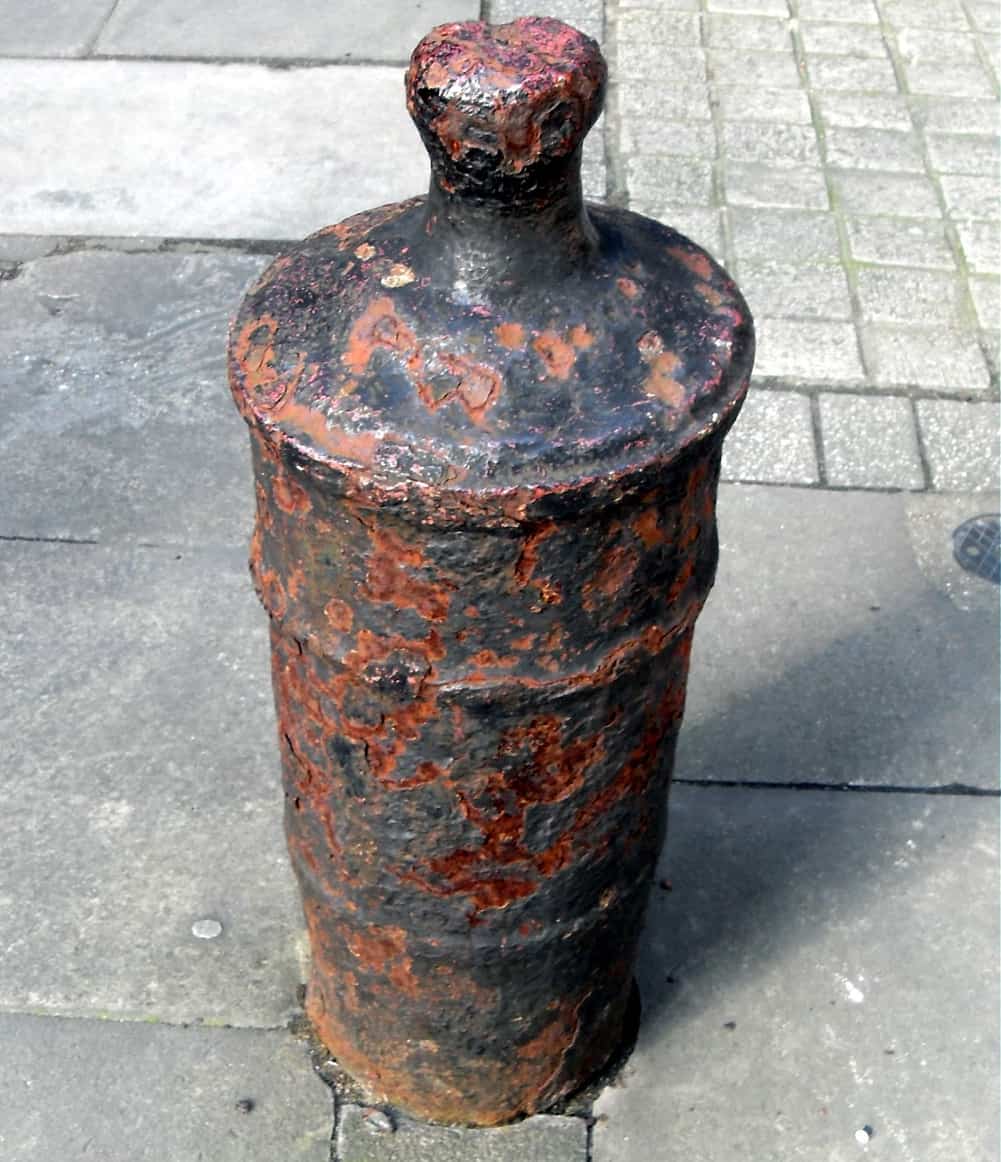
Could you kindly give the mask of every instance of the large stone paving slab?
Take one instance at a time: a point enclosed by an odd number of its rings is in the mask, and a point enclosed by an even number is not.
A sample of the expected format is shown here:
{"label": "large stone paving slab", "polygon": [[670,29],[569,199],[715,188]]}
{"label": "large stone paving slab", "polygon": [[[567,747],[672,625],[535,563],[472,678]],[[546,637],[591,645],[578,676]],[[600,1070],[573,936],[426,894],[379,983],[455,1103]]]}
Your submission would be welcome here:
{"label": "large stone paving slab", "polygon": [[619,1082],[599,1097],[593,1162],[721,1162],[885,1159],[889,1162],[982,1162],[998,1156],[998,1011],[998,801],[923,795],[675,788],[667,851],[660,872],[672,890],[656,889],[639,964],[643,1014],[638,1044]]}
{"label": "large stone paving slab", "polygon": [[[948,579],[962,572],[946,559],[939,571],[922,571],[908,530],[917,513],[925,513],[922,535],[949,549],[956,508],[942,508],[933,497],[733,486],[721,489],[719,508],[721,551],[718,581],[696,630],[688,709],[679,744],[676,772],[680,778],[788,783],[815,782],[911,786],[969,784],[987,788],[998,787],[998,620],[996,587],[965,574],[982,597],[962,611],[949,597]],[[966,517],[997,510],[996,498],[968,497]]]}
{"label": "large stone paving slab", "polygon": [[329,1162],[332,1112],[329,1092],[312,1072],[304,1047],[284,1033],[240,1030],[196,1030],[138,1023],[54,1019],[7,1015],[0,1018],[0,1152],[6,1162],[66,1162],[91,1159],[116,1162]]}
{"label": "large stone paving slab", "polygon": [[[8,542],[0,544],[0,580],[8,632],[0,657],[0,742],[5,806],[0,826],[0,1010],[280,1027],[297,1007],[296,990],[304,977],[302,920],[282,837],[282,803],[268,677],[266,620],[249,587],[242,550],[108,549],[92,546]],[[223,925],[215,939],[198,939],[191,926],[207,918]]]}
{"label": "large stone paving slab", "polygon": [[342,66],[276,69],[254,64],[114,61],[9,61],[4,64],[5,119],[19,131],[0,139],[0,218],[7,232],[219,238],[297,238],[355,212],[424,191],[428,182],[427,158],[405,110],[402,68]]}
{"label": "large stone paving slab", "polygon": [[4,351],[0,377],[5,416],[0,435],[0,477],[4,496],[0,535],[110,540],[123,536],[158,542],[223,541],[240,545],[248,540],[253,513],[247,433],[227,391],[225,354],[228,317],[268,258],[236,254],[124,254],[82,252],[28,263],[16,280],[0,284],[0,335]]}
{"label": "large stone paving slab", "polygon": [[4,0],[0,6],[0,56],[78,56],[84,54],[94,41],[115,4],[114,0]]}
{"label": "large stone paving slab", "polygon": [[98,52],[119,55],[205,57],[307,58],[314,60],[360,60],[393,62],[407,60],[415,44],[434,26],[445,22],[479,19],[479,0],[380,0],[376,5],[364,0],[300,0],[284,19],[276,19],[274,7],[249,5],[236,0],[214,0],[210,5],[194,0],[120,0],[96,46]]}

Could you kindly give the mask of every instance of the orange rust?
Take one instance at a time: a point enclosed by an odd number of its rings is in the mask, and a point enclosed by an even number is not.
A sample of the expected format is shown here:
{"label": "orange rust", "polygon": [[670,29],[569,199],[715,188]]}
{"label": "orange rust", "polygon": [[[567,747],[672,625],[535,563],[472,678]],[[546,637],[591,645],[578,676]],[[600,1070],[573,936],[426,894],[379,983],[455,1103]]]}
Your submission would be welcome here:
{"label": "orange rust", "polygon": [[706,282],[699,282],[695,284],[694,290],[711,306],[718,307],[723,301],[723,297],[716,289]]}
{"label": "orange rust", "polygon": [[636,534],[642,541],[646,548],[654,548],[667,542],[667,536],[659,523],[659,511],[652,505],[637,514],[633,519],[632,526]]}
{"label": "orange rust", "polygon": [[643,389],[647,394],[655,396],[670,406],[677,408],[683,404],[685,396],[683,386],[673,375],[679,366],[681,361],[674,352],[665,352],[652,359],[649,373],[643,384]]}
{"label": "orange rust", "polygon": [[585,350],[593,346],[594,342],[594,337],[585,324],[578,324],[571,328],[569,334],[569,338],[574,347]]}
{"label": "orange rust", "polygon": [[433,411],[445,403],[457,398],[472,421],[479,425],[483,423],[486,412],[493,406],[501,392],[503,381],[501,376],[495,369],[474,360],[470,356],[439,352],[437,358],[451,376],[457,379],[455,386],[440,394],[435,394],[430,384],[418,383],[418,392],[423,402]]}
{"label": "orange rust", "polygon": [[639,296],[640,289],[636,282],[629,278],[621,277],[616,279],[616,286],[620,293],[629,300],[633,300]]}
{"label": "orange rust", "polygon": [[404,568],[424,568],[426,564],[421,549],[406,543],[400,535],[386,526],[366,526],[373,548],[368,560],[368,572],[361,593],[367,600],[413,609],[425,620],[443,622],[447,616],[454,587],[444,580],[428,581],[415,576]]}
{"label": "orange rust", "polygon": [[547,330],[540,333],[532,342],[532,346],[540,358],[548,375],[561,380],[567,380],[575,366],[576,356],[575,348],[564,340],[554,330]]}
{"label": "orange rust", "polygon": [[353,625],[354,615],[352,607],[346,602],[338,598],[332,598],[324,605],[324,613],[328,623],[333,628],[339,632],[346,633],[350,631]]}
{"label": "orange rust", "polygon": [[591,613],[601,606],[597,593],[609,598],[620,592],[628,582],[639,563],[639,556],[634,550],[626,546],[619,545],[606,550],[600,560],[594,577],[582,587],[583,601],[584,607]]}
{"label": "orange rust", "polygon": [[511,640],[510,644],[513,649],[520,651],[527,651],[532,649],[538,635],[530,633]]}
{"label": "orange rust", "polygon": [[707,256],[702,251],[691,251],[682,247],[672,246],[667,248],[667,253],[673,257],[702,281],[708,281],[712,279],[712,266]]}
{"label": "orange rust", "polygon": [[513,350],[523,349],[525,345],[525,329],[521,324],[508,322],[500,324],[494,328],[494,333],[501,346]]}
{"label": "orange rust", "polygon": [[272,492],[276,505],[285,513],[291,515],[308,512],[312,507],[305,489],[297,482],[291,479],[284,468],[274,474],[272,482]]}
{"label": "orange rust", "polygon": [[379,441],[374,433],[355,433],[330,425],[321,413],[289,398],[282,408],[282,422],[298,429],[335,457],[352,461],[371,468]]}
{"label": "orange rust", "polygon": [[411,371],[418,371],[424,365],[414,332],[397,314],[393,300],[386,295],[372,300],[351,327],[341,358],[344,365],[355,375],[360,375],[367,367],[375,351],[382,348],[400,355]]}
{"label": "orange rust", "polygon": [[523,542],[521,550],[514,566],[514,577],[518,587],[523,588],[533,581],[534,573],[537,566],[540,546],[545,540],[554,535],[557,530],[556,523],[550,520],[541,522],[535,526]]}

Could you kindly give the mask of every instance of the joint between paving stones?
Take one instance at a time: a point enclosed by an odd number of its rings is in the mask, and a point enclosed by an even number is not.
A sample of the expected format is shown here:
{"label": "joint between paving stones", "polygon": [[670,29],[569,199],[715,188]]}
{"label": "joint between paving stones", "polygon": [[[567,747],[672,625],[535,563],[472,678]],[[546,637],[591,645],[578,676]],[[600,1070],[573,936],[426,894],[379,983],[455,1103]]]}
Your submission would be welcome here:
{"label": "joint between paving stones", "polygon": [[606,179],[606,201],[610,205],[622,208],[630,208],[630,198],[622,149],[621,80],[618,69],[619,49],[619,6],[617,0],[609,0],[603,7],[604,50],[609,66],[610,82],[605,104],[604,127],[604,151]]}

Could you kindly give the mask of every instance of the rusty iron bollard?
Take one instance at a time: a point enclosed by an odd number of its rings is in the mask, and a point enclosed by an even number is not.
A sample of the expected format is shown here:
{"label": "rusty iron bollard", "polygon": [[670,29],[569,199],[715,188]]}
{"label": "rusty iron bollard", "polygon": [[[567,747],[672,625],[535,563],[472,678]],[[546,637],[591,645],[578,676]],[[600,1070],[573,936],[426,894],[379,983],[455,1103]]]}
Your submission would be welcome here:
{"label": "rusty iron bollard", "polygon": [[527,18],[506,25],[452,24],[436,28],[416,47],[406,78],[407,104],[432,160],[429,195],[359,214],[314,235],[276,260],[245,299],[231,333],[232,393],[250,427],[258,504],[250,568],[270,618],[289,849],[303,898],[313,957],[306,1009],[321,1040],[342,1065],[386,1099],[426,1119],[488,1126],[543,1109],[591,1078],[617,1048],[630,989],[634,955],[659,847],[695,620],[712,583],[717,559],[715,503],[722,440],[743,401],[753,357],[753,324],[735,284],[704,251],[668,227],[624,210],[582,203],[580,145],[601,110],[607,69],[596,43],[555,19]]}

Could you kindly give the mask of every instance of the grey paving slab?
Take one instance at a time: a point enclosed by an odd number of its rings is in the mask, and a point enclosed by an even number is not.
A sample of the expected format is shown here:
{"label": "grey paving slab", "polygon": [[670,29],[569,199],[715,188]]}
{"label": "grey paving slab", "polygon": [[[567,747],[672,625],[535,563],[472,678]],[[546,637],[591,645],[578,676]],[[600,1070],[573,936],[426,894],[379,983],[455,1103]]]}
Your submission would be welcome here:
{"label": "grey paving slab", "polygon": [[[289,1019],[303,975],[303,923],[284,849],[281,794],[268,681],[267,628],[247,578],[243,549],[109,549],[93,546],[7,542],[0,544],[0,569],[9,624],[16,627],[0,658],[0,725],[6,805],[0,826],[0,1010],[279,1027]],[[196,939],[191,925],[208,917],[223,925],[218,939]]]}
{"label": "grey paving slab", "polygon": [[712,122],[712,111],[708,89],[703,84],[674,85],[670,87],[652,86],[646,83],[634,84],[624,80],[613,87],[614,97],[624,127],[653,119],[675,122]]}
{"label": "grey paving slab", "polygon": [[949,327],[971,326],[973,322],[964,282],[954,273],[910,269],[905,267],[868,267],[857,270],[856,277],[857,291],[863,318],[870,321],[909,323],[930,322]]}
{"label": "grey paving slab", "polygon": [[144,56],[309,58],[319,60],[346,60],[405,61],[420,38],[436,24],[479,19],[479,0],[421,0],[417,4],[399,0],[381,0],[377,5],[360,0],[340,0],[336,5],[323,0],[297,0],[293,13],[277,20],[274,9],[228,0],[216,0],[208,5],[195,0],[120,0],[96,44],[99,53]]}
{"label": "grey paving slab", "polygon": [[337,1138],[337,1162],[588,1162],[587,1127],[583,1119],[561,1116],[537,1116],[511,1126],[489,1129],[474,1129],[431,1125],[401,1118],[390,1131],[364,1107],[349,1104],[339,1112]]}
{"label": "grey paving slab", "polygon": [[747,163],[728,161],[725,167],[725,191],[727,201],[733,205],[766,206],[828,210],[829,206],[827,187],[822,170],[782,168],[753,162]]}
{"label": "grey paving slab", "polygon": [[861,329],[861,339],[870,381],[876,387],[916,386],[965,395],[987,392],[991,387],[989,370],[973,336],[969,331],[957,331],[939,327],[931,331],[922,327],[879,324],[869,324]]}
{"label": "grey paving slab", "polygon": [[629,36],[618,44],[616,54],[616,70],[613,76],[634,80],[646,77],[650,83],[659,82],[662,77],[669,77],[673,85],[690,85],[703,83],[707,80],[705,53],[695,44],[665,47],[662,43],[639,36],[633,37]]}
{"label": "grey paving slab", "polygon": [[240,238],[296,238],[365,208],[423,191],[429,178],[424,152],[404,107],[401,69],[341,66],[278,70],[255,65],[128,61],[10,61],[4,66],[5,114],[19,132],[0,138],[0,163],[5,177],[0,193],[0,217],[6,232]]}
{"label": "grey paving slab", "polygon": [[720,151],[730,160],[738,162],[752,162],[777,168],[809,166],[819,166],[820,154],[815,132],[812,126],[779,124],[739,124],[724,124],[721,132]]}
{"label": "grey paving slab", "polygon": [[912,122],[906,100],[898,94],[886,94],[826,92],[817,95],[818,106],[824,123],[828,126],[862,129],[879,129],[911,132]]}
{"label": "grey paving slab", "polygon": [[944,173],[982,175],[996,179],[999,161],[999,143],[997,135],[993,136],[928,132],[926,136],[929,155],[934,168]]}
{"label": "grey paving slab", "polygon": [[997,278],[972,278],[969,285],[981,326],[987,329],[997,329],[1001,324],[1001,287]]}
{"label": "grey paving slab", "polygon": [[946,494],[925,492],[908,498],[906,505],[908,533],[918,566],[931,585],[943,593],[957,609],[966,612],[977,610],[990,613],[997,607],[998,589],[978,576],[963,569],[957,569],[952,538],[943,538],[942,529],[956,529],[973,516],[1001,511],[1001,499],[996,492],[979,494],[960,493]]}
{"label": "grey paving slab", "polygon": [[939,218],[941,213],[934,185],[927,177],[915,174],[878,172],[847,169],[843,170],[831,169],[831,179],[839,204],[848,214]]}
{"label": "grey paving slab", "polygon": [[810,108],[806,93],[794,88],[769,88],[727,83],[734,78],[718,77],[720,83],[714,88],[722,117],[728,121],[772,122],[798,124],[810,124],[812,120]]}
{"label": "grey paving slab", "polygon": [[809,400],[804,396],[783,392],[752,389],[742,410],[739,424],[732,431],[724,448],[722,479],[729,480],[774,483],[815,483],[819,480]]}
{"label": "grey paving slab", "polygon": [[942,174],[939,179],[947,211],[952,218],[958,220],[971,219],[990,220],[997,218],[999,210],[998,183],[995,178],[987,176]]}
{"label": "grey paving slab", "polygon": [[6,1162],[60,1162],[91,1158],[113,1162],[329,1162],[333,1114],[330,1093],[312,1071],[305,1047],[284,1033],[226,1029],[202,1030],[109,1021],[87,1021],[0,1015],[0,1149]]}
{"label": "grey paving slab", "polygon": [[984,99],[978,100],[937,96],[915,95],[909,101],[917,123],[925,129],[956,133],[989,134],[996,131],[998,119],[997,101]]}
{"label": "grey paving slab", "polygon": [[70,57],[84,55],[114,7],[114,0],[48,0],[44,4],[34,0],[0,0],[0,56]]}
{"label": "grey paving slab", "polygon": [[835,266],[805,267],[778,262],[768,263],[742,262],[740,266],[740,285],[755,317],[802,317],[841,320],[851,320],[852,304],[844,269]]}
{"label": "grey paving slab", "polygon": [[954,270],[956,265],[955,255],[947,239],[942,223],[934,220],[911,220],[857,217],[847,219],[845,224],[852,256],[858,262]]}
{"label": "grey paving slab", "polygon": [[831,127],[825,135],[825,151],[828,164],[843,169],[876,169],[884,171],[922,173],[924,169],[923,153],[916,134],[886,129]]}
{"label": "grey paving slab", "polygon": [[[489,0],[489,19],[494,23],[504,23],[521,16],[546,15],[554,17],[570,24],[602,43],[604,36],[604,0],[549,0],[542,6],[535,0]],[[466,19],[479,19],[478,14]],[[428,21],[427,28],[432,26]]]}
{"label": "grey paving slab", "polygon": [[[620,148],[631,159],[633,155],[643,156],[668,156],[701,159],[714,157],[716,150],[716,137],[711,123],[703,121],[675,120],[660,119],[653,123],[645,122],[632,116],[623,122],[620,133]],[[674,166],[683,165],[675,160]]]}
{"label": "grey paving slab", "polygon": [[807,54],[807,70],[813,87],[819,90],[842,91],[863,91],[896,93],[898,89],[896,77],[890,59],[817,54]]}
{"label": "grey paving slab", "polygon": [[[988,600],[965,613],[952,603],[943,577],[930,576],[920,567],[910,533],[910,522],[922,495],[730,486],[721,490],[719,513],[721,548],[719,576],[696,630],[688,703],[676,769],[678,778],[783,783],[795,782],[923,787],[962,783],[995,790],[998,786],[998,607],[996,587],[978,580]],[[925,535],[941,546],[951,547],[955,514],[936,510],[930,494]],[[966,517],[992,510],[982,497],[967,497]],[[963,572],[954,561],[947,567],[953,576]]]}
{"label": "grey paving slab", "polygon": [[952,63],[936,61],[924,63],[915,63],[905,67],[909,92],[917,94],[935,94],[947,96],[978,98],[990,98],[994,92],[994,81],[986,68],[973,62]]}
{"label": "grey paving slab", "polygon": [[[670,155],[639,153],[627,157],[625,168],[626,183],[630,198],[630,206],[634,205],[634,199],[687,205],[708,206],[714,202],[714,175],[712,162],[697,159],[699,149],[697,144],[692,147],[696,157],[692,158]],[[706,132],[712,137],[712,127],[706,127]],[[672,136],[672,145],[678,145],[678,139]],[[688,126],[688,136],[693,127]]]}
{"label": "grey paving slab", "polygon": [[14,263],[18,263],[47,255],[53,251],[59,245],[60,239],[38,235],[0,235],[0,259]]}
{"label": "grey paving slab", "polygon": [[[711,790],[675,787],[663,874],[673,887],[653,899],[641,956],[640,984],[644,1006],[639,1042],[622,1078],[598,1099],[593,1154],[594,1162],[747,1162],[750,1158],[778,1162],[853,1162],[865,1158],[912,1162],[982,1162],[998,1155],[998,1105],[984,1096],[997,1090],[998,802],[883,795]],[[855,1136],[868,1125],[867,1143]]]}
{"label": "grey paving slab", "polygon": [[907,27],[897,33],[896,42],[900,56],[906,63],[934,61],[957,63],[962,61],[974,63],[978,61],[975,37],[971,32],[945,31],[938,29]]}
{"label": "grey paving slab", "polygon": [[970,27],[963,5],[959,0],[878,0],[878,6],[884,19],[899,28],[914,27],[924,29],[939,29],[965,31]]}
{"label": "grey paving slab", "polygon": [[243,545],[253,515],[246,428],[233,406],[226,387],[225,348],[228,316],[267,258],[234,254],[121,254],[82,252],[28,263],[16,280],[0,284],[0,329],[7,356],[0,369],[0,388],[6,401],[6,422],[0,434],[0,478],[6,499],[0,522],[0,534],[108,540],[123,537],[176,544],[211,540]]}
{"label": "grey paving slab", "polygon": [[745,86],[769,89],[800,88],[803,82],[796,60],[792,52],[756,52],[752,50],[729,50],[715,49],[710,51],[709,58],[713,78],[723,84],[738,83]]}
{"label": "grey paving slab", "polygon": [[802,20],[837,21],[849,23],[876,24],[878,20],[877,12],[872,0],[799,0],[798,7],[799,15]]}
{"label": "grey paving slab", "polygon": [[785,18],[788,14],[788,7],[785,0],[707,0],[706,6],[710,12],[721,12],[744,13],[775,16]]}
{"label": "grey paving slab", "polygon": [[859,354],[856,332],[852,323],[780,318],[758,318],[757,323],[757,346],[755,370],[760,377],[777,377],[797,384],[819,382],[851,385],[863,383],[865,377]]}
{"label": "grey paving slab", "polygon": [[918,445],[913,407],[909,399],[898,397],[876,397],[846,394],[822,394],[819,399],[820,428],[827,481],[838,487],[921,490],[926,486]]}
{"label": "grey paving slab", "polygon": [[709,207],[681,205],[664,202],[659,196],[630,198],[630,207],[638,212],[655,218],[669,225],[696,242],[722,262],[723,256],[723,236],[719,210]]}
{"label": "grey paving slab", "polygon": [[756,15],[725,13],[710,13],[705,22],[706,42],[709,47],[718,49],[749,50],[768,52],[789,52],[792,47],[789,19],[772,19]]}
{"label": "grey paving slab", "polygon": [[887,52],[880,28],[871,25],[840,22],[801,20],[800,32],[805,50],[811,53],[865,57],[886,58]]}
{"label": "grey paving slab", "polygon": [[621,62],[627,66],[622,71],[623,80],[629,75],[628,64],[634,51],[641,45],[658,45],[662,48],[683,45],[700,46],[702,42],[699,16],[693,13],[673,11],[652,6],[641,9],[626,9],[619,14],[616,26],[619,49],[625,48],[627,56]]}
{"label": "grey paving slab", "polygon": [[970,404],[938,400],[922,400],[917,403],[918,418],[934,487],[947,491],[975,491],[998,488],[999,428],[1001,413],[996,403]]}
{"label": "grey paving slab", "polygon": [[1001,273],[1001,224],[994,222],[959,222],[956,227],[967,262],[972,270],[981,273]]}
{"label": "grey paving slab", "polygon": [[731,207],[729,211],[734,248],[739,261],[772,262],[779,258],[786,262],[807,265],[838,264],[840,260],[840,247],[835,219],[831,214],[789,210]]}

